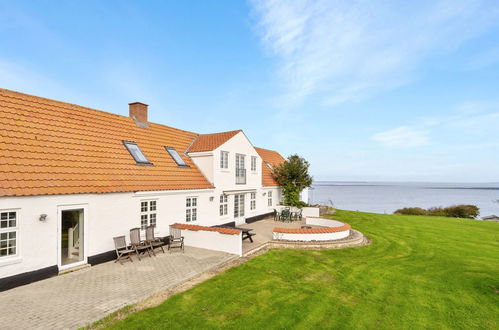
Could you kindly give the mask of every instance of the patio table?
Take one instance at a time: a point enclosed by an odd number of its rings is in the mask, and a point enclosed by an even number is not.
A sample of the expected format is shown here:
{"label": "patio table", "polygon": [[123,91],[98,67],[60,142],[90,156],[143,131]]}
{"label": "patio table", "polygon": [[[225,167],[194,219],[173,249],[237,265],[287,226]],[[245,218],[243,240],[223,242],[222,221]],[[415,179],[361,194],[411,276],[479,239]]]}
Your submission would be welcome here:
{"label": "patio table", "polygon": [[248,239],[253,243],[252,235],[253,237],[255,234],[250,232],[254,229],[248,228],[244,228],[236,227],[234,228],[242,231],[242,240]]}
{"label": "patio table", "polygon": [[242,240],[249,239],[253,244],[253,241],[252,236],[256,235],[255,233],[251,233],[251,231],[254,229],[248,228],[235,227],[229,226],[221,225],[217,225],[213,227],[226,228],[241,230],[242,234]]}

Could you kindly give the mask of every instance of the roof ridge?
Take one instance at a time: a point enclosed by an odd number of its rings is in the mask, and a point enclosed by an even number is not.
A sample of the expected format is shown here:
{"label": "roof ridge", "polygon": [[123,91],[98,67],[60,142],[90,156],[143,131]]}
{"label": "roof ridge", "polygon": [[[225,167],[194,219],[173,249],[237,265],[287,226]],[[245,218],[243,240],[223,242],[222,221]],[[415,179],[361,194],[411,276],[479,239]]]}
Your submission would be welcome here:
{"label": "roof ridge", "polygon": [[255,149],[266,150],[264,151],[269,151],[277,153],[280,153],[276,150],[270,149],[258,147],[254,146]]}
{"label": "roof ridge", "polygon": [[[35,95],[17,91],[7,89],[3,88],[0,88],[0,93],[10,94],[15,96],[28,98],[36,100],[39,100],[51,103],[54,103],[60,107],[64,107],[64,105],[84,110],[94,111],[121,118],[132,119],[128,116],[127,116],[99,109],[89,107],[68,102],[52,99]],[[154,122],[150,122],[150,124],[163,126],[172,129],[193,134],[199,135],[199,133],[178,128],[159,123]]]}
{"label": "roof ridge", "polygon": [[211,135],[222,134],[231,133],[240,132],[244,131],[242,129],[238,129],[236,130],[226,131],[211,133],[200,133],[197,135],[202,136]]}

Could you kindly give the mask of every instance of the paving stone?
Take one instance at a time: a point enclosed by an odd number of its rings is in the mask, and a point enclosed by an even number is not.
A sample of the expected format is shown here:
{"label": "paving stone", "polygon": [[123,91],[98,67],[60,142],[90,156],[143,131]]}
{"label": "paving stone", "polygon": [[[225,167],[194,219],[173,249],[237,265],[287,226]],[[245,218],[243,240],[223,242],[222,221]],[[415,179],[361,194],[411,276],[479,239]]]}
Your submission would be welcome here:
{"label": "paving stone", "polygon": [[190,278],[215,267],[235,257],[226,253],[190,247],[186,247],[185,253],[178,251],[162,253],[156,253],[156,257],[141,257],[141,262],[134,256],[134,262],[125,261],[122,266],[120,263],[109,262],[5,291],[0,293],[0,329],[74,329],[98,320],[126,305],[138,302],[156,293],[169,289]]}

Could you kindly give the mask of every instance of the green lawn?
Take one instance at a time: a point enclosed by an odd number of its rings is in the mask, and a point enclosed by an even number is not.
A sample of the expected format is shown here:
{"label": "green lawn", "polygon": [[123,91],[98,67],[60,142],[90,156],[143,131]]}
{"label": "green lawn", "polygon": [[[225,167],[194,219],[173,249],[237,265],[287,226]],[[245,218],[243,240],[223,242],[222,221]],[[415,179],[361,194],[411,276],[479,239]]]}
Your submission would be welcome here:
{"label": "green lawn", "polygon": [[339,211],[335,217],[349,223],[374,241],[370,246],[340,250],[318,251],[274,250],[227,271],[181,294],[174,296],[159,306],[133,314],[110,327],[139,329],[146,328],[294,328],[305,329],[318,328],[421,329],[499,329],[499,223],[495,223],[447,218],[386,215]]}

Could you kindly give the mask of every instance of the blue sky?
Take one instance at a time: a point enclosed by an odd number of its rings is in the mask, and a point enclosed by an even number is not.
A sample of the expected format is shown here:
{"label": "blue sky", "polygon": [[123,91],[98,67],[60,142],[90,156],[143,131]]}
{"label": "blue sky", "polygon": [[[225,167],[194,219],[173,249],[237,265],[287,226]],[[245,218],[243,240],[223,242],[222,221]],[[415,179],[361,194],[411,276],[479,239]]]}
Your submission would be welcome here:
{"label": "blue sky", "polygon": [[0,87],[6,88],[127,115],[129,102],[140,101],[150,105],[150,119],[155,122],[202,133],[243,129],[255,145],[280,151],[284,156],[297,152],[310,161],[312,173],[317,180],[434,181],[478,182],[499,181],[499,1],[424,1],[239,1],[0,1]]}

